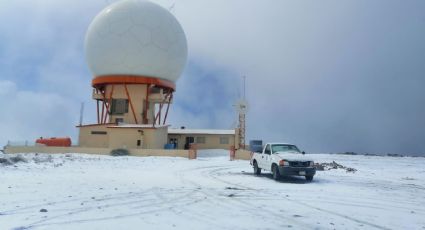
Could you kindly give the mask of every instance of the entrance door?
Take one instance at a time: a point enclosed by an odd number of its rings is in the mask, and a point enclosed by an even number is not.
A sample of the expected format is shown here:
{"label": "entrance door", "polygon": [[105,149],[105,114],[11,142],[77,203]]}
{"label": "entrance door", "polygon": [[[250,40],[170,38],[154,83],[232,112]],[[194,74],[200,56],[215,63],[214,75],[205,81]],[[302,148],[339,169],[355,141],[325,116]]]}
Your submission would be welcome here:
{"label": "entrance door", "polygon": [[140,134],[139,139],[137,141],[137,148],[143,148],[144,142],[144,137],[143,132],[139,132]]}
{"label": "entrance door", "polygon": [[190,144],[194,143],[194,137],[190,136],[186,137],[186,139],[184,149],[189,149],[190,145]]}

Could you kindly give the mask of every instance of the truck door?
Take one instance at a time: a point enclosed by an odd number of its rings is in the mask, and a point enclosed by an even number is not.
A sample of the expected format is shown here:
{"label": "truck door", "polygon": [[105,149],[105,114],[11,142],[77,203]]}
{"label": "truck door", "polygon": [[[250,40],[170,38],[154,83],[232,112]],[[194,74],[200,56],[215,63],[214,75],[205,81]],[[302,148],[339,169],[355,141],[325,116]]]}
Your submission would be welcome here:
{"label": "truck door", "polygon": [[265,148],[261,157],[261,161],[260,165],[261,168],[266,170],[270,170],[271,167],[270,166],[271,151],[270,144],[267,144],[265,147]]}

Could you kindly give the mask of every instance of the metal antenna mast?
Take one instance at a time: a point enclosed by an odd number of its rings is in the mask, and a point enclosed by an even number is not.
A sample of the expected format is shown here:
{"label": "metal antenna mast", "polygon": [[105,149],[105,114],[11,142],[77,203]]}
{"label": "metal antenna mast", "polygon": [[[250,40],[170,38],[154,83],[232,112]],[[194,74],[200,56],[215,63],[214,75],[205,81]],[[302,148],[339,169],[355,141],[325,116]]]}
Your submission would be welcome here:
{"label": "metal antenna mast", "polygon": [[167,9],[171,12],[173,12],[176,4],[176,2],[175,2]]}
{"label": "metal antenna mast", "polygon": [[243,100],[247,99],[246,98],[246,76],[243,76]]}
{"label": "metal antenna mast", "polygon": [[238,102],[237,107],[238,105],[239,119],[239,123],[238,127],[239,135],[239,148],[241,149],[245,149],[246,144],[245,140],[246,126],[246,113],[247,109],[246,94],[246,76],[242,76],[243,80],[243,98]]}
{"label": "metal antenna mast", "polygon": [[80,116],[79,125],[82,126],[83,120],[84,106],[84,102],[82,102],[81,105],[80,112]]}

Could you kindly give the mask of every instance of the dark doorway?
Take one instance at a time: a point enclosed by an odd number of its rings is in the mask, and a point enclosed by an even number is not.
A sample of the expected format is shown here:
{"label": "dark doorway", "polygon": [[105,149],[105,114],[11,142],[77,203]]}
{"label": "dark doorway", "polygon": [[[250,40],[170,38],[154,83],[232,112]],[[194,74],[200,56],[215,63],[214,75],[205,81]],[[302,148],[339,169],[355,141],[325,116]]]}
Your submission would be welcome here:
{"label": "dark doorway", "polygon": [[194,137],[189,136],[187,137],[186,138],[184,149],[187,149],[185,150],[189,149],[191,143],[194,143]]}

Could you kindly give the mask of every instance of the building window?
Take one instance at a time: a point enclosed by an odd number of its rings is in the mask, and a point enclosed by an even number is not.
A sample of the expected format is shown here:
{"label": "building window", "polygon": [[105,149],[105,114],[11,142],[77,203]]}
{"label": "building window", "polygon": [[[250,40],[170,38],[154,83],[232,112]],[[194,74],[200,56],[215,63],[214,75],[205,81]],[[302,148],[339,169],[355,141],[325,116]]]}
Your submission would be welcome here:
{"label": "building window", "polygon": [[206,140],[206,138],[201,136],[197,137],[196,138],[196,143],[201,144],[205,144]]}
{"label": "building window", "polygon": [[161,89],[157,87],[152,87],[151,89],[150,87],[149,93],[152,94],[157,94],[161,93]]}
{"label": "building window", "polygon": [[220,137],[220,144],[229,144],[229,137]]}
{"label": "building window", "polygon": [[105,131],[91,131],[91,134],[94,135],[105,135],[108,133]]}
{"label": "building window", "polygon": [[112,99],[111,110],[111,114],[114,115],[128,113],[128,100],[126,99]]}

